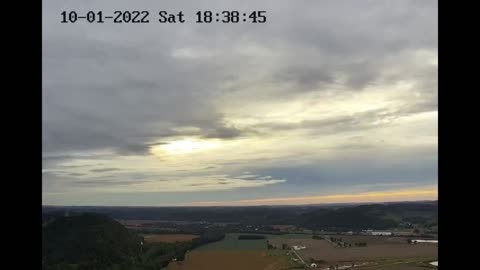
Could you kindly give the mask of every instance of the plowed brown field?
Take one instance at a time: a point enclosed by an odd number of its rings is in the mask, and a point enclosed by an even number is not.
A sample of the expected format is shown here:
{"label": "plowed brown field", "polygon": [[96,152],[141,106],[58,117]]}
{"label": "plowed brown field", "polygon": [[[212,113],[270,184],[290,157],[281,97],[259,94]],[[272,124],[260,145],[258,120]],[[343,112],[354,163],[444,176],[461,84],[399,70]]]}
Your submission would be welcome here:
{"label": "plowed brown field", "polygon": [[147,243],[165,242],[168,243],[183,242],[192,240],[194,238],[199,237],[198,235],[184,234],[157,234],[153,235],[144,235],[144,238]]}
{"label": "plowed brown field", "polygon": [[181,262],[173,262],[169,264],[167,270],[247,270],[245,269],[254,270],[279,270],[288,269],[288,264],[287,257],[281,256],[274,256],[270,255],[265,251],[192,251],[186,255],[185,261]]}
{"label": "plowed brown field", "polygon": [[270,240],[270,243],[280,248],[283,243],[290,246],[297,245],[303,245],[307,248],[296,252],[307,262],[311,258],[324,261],[323,263],[319,263],[322,267],[332,265],[347,265],[353,263],[370,262],[388,259],[403,260],[407,261],[412,258],[429,259],[433,260],[438,258],[438,246],[435,244],[408,244],[406,238],[392,237],[356,236],[342,236],[347,243],[364,242],[368,243],[367,247],[348,247],[346,248],[338,247],[325,240],[305,239],[297,239],[275,238]]}

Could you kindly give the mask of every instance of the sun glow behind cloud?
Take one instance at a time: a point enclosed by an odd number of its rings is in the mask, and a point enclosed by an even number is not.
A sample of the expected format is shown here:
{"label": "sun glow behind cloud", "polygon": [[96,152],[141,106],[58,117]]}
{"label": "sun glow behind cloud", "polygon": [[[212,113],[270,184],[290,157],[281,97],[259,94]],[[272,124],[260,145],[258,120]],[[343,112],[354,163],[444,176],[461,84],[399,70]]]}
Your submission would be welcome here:
{"label": "sun glow behind cloud", "polygon": [[164,144],[158,145],[153,147],[151,151],[157,155],[161,155],[162,152],[167,154],[174,155],[188,154],[190,153],[210,150],[216,148],[220,146],[220,142],[215,140],[209,140],[187,139],[180,140],[175,140]]}
{"label": "sun glow behind cloud", "polygon": [[[437,93],[438,57],[436,11],[436,1],[401,1],[393,6],[380,0],[368,3],[310,1],[293,6],[282,0],[267,5],[274,21],[252,28],[245,24],[230,27],[218,25],[206,28],[194,23],[165,27],[117,27],[105,23],[100,30],[76,23],[69,30],[53,19],[63,8],[97,10],[108,3],[51,0],[44,8],[45,16],[42,52],[43,58],[42,144],[43,152],[42,182],[44,203],[70,204],[74,201],[79,204],[101,202],[105,192],[121,205],[144,199],[148,191],[156,194],[143,202],[147,205],[178,204],[196,201],[227,200],[248,204],[264,204],[281,202],[342,201],[398,197],[417,199],[428,196],[413,189],[437,183],[438,130]],[[397,184],[412,189],[409,193],[363,194],[382,184]],[[171,8],[195,13],[198,7],[195,1],[171,4]],[[159,3],[144,0],[145,8],[155,9]],[[131,8],[131,1],[115,1],[126,9]],[[238,1],[215,1],[232,8]],[[286,20],[293,11],[303,16]],[[188,199],[179,195],[184,191],[189,191]],[[61,197],[50,197],[52,193],[65,194]]]}

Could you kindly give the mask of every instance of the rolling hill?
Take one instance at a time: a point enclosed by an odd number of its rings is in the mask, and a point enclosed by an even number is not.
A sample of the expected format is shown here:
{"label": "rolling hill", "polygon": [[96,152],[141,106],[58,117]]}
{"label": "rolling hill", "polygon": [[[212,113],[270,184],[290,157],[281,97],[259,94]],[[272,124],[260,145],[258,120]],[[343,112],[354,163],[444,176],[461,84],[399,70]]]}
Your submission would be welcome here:
{"label": "rolling hill", "polygon": [[130,232],[118,222],[107,216],[99,214],[84,214],[70,217],[60,217],[43,226],[42,237],[42,259],[43,269],[107,269],[112,266],[126,265],[136,260],[140,252],[140,246],[141,238]]}

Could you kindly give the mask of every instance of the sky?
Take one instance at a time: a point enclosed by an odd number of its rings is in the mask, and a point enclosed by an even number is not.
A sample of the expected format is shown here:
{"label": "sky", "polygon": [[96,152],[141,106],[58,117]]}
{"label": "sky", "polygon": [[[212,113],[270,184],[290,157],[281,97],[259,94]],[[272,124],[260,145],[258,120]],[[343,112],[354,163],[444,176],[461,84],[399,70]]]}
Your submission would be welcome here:
{"label": "sky", "polygon": [[[311,204],[341,202],[369,202],[437,199],[438,171],[438,44],[437,1],[400,0],[246,1],[79,1],[49,0],[43,2],[42,195],[44,205],[194,206],[218,205]],[[76,23],[61,24],[61,11],[73,11],[81,15],[91,10],[111,14],[116,10],[150,10],[151,24]],[[195,12],[206,10],[266,11],[267,23],[195,24]],[[186,23],[161,24],[156,21],[160,10],[185,13]]]}

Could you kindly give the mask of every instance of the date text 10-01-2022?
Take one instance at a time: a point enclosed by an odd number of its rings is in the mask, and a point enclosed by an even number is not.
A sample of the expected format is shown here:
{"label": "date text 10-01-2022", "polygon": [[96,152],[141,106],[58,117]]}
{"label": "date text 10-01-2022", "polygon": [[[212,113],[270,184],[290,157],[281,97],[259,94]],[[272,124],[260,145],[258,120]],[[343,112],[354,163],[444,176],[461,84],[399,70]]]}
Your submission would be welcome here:
{"label": "date text 10-01-2022", "polygon": [[[267,20],[266,11],[251,11],[247,12],[233,11],[221,11],[217,12],[211,11],[198,11],[190,17],[186,16],[183,11],[176,12],[160,11],[154,13],[145,10],[121,11],[117,10],[110,13],[102,11],[89,11],[84,13],[73,11],[63,11],[61,14],[61,23],[76,23],[80,22],[91,23],[126,23],[141,24],[154,22],[161,23],[184,23],[190,20],[196,23],[265,23]],[[155,18],[150,14],[154,14],[156,13]]]}

